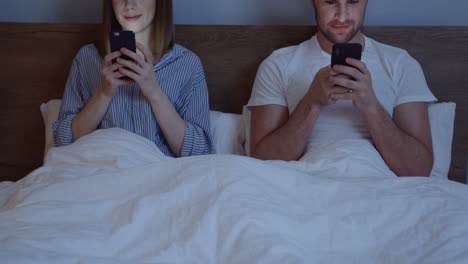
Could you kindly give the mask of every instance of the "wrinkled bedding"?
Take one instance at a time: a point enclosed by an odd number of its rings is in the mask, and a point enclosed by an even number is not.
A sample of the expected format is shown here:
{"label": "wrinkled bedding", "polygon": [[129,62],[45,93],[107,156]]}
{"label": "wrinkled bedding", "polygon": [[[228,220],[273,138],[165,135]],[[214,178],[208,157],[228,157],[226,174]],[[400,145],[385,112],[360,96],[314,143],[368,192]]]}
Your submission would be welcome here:
{"label": "wrinkled bedding", "polygon": [[166,157],[149,141],[139,136],[120,129],[98,130],[69,146],[50,149],[43,166],[16,183],[0,183],[0,259],[2,263],[468,263],[468,187],[451,181],[422,177],[398,178],[386,166],[370,143],[361,141],[333,142],[309,147],[307,154],[299,162],[263,161],[236,155],[210,155],[175,159]]}

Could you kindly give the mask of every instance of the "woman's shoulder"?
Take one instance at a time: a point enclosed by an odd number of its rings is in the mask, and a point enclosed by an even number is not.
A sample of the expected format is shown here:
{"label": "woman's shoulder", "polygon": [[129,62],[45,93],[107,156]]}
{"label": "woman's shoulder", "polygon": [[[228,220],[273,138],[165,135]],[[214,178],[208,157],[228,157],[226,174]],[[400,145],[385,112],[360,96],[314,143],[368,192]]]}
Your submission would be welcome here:
{"label": "woman's shoulder", "polygon": [[181,58],[185,60],[191,60],[196,62],[199,63],[201,62],[199,56],[195,53],[187,48],[181,45],[176,43],[172,49],[171,51],[175,57]]}
{"label": "woman's shoulder", "polygon": [[80,62],[86,62],[90,60],[100,59],[100,56],[99,51],[94,43],[90,43],[90,44],[85,45],[80,48],[75,57],[75,61],[76,60]]}

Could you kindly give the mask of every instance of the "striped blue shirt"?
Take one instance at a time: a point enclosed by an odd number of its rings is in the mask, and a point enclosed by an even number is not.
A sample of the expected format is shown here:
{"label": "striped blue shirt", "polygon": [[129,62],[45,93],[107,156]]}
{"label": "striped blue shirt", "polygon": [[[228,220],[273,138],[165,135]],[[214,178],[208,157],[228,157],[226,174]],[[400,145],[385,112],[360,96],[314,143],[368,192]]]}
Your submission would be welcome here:
{"label": "striped blue shirt", "polygon": [[[209,154],[214,152],[210,131],[209,114],[208,91],[202,65],[198,57],[186,48],[176,44],[172,50],[168,51],[154,67],[155,76],[160,86],[178,113],[185,122],[185,134],[181,152],[181,156]],[[101,66],[102,58],[94,44],[90,44],[81,48],[72,63],[71,69],[65,89],[58,120],[53,123],[53,135],[55,146],[61,146],[71,144],[73,140],[72,133],[72,120],[84,107],[101,84]],[[168,144],[155,118],[150,105],[141,92],[137,84],[133,83],[119,87],[119,91],[113,98],[98,128],[99,129],[118,127],[140,135],[154,142],[165,155],[175,157]]]}

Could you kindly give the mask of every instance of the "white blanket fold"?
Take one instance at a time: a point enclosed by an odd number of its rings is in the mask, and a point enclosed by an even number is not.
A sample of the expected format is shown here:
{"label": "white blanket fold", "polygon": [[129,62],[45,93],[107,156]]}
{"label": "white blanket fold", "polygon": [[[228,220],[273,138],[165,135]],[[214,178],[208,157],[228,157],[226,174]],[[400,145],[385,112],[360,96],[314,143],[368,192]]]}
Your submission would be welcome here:
{"label": "white blanket fold", "polygon": [[[0,258],[3,263],[468,263],[468,187],[454,182],[427,178],[398,178],[377,158],[365,158],[374,150],[361,142],[334,143],[315,147],[315,151],[304,158],[307,162],[261,161],[246,157],[230,155],[210,155],[175,159],[166,157],[148,140],[120,129],[108,129],[95,132],[66,147],[52,149],[48,154],[45,165],[17,183],[0,185]],[[352,158],[346,158],[346,153],[354,153]]]}

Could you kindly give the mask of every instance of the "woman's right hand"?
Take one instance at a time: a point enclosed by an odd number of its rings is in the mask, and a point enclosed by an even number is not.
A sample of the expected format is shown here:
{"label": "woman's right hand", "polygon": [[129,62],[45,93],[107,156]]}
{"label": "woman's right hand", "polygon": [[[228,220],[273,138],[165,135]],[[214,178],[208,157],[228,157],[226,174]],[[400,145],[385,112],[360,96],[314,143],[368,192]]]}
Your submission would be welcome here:
{"label": "woman's right hand", "polygon": [[112,65],[112,60],[117,58],[121,56],[121,51],[117,51],[107,54],[104,58],[102,63],[101,72],[101,85],[99,89],[103,94],[111,98],[115,95],[118,91],[119,86],[134,82],[131,80],[123,80],[119,79],[124,75],[118,71],[121,67],[125,67],[117,62]]}

